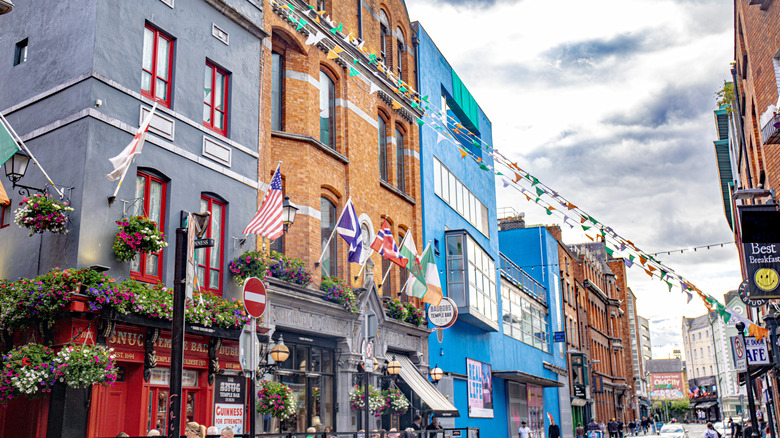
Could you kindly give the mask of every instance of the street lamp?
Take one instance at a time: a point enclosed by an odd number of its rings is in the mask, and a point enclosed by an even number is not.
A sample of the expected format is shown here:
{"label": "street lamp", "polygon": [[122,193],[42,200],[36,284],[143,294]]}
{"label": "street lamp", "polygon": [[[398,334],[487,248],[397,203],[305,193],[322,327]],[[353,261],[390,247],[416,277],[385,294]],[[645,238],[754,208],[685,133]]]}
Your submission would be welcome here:
{"label": "street lamp", "polygon": [[266,374],[275,372],[278,367],[288,359],[290,353],[288,348],[283,341],[283,336],[280,335],[279,339],[275,345],[273,346],[268,354],[272,362],[267,361],[266,364],[258,366],[257,375],[262,376]]}
{"label": "street lamp", "polygon": [[436,385],[442,379],[444,374],[442,369],[437,366],[439,365],[437,365],[430,371],[430,375],[432,380]]}
{"label": "street lamp", "polygon": [[282,207],[282,220],[285,233],[294,222],[296,213],[299,209],[290,202],[289,196],[285,196],[284,201]]}
{"label": "street lamp", "polygon": [[30,157],[22,150],[18,150],[5,164],[5,174],[14,185],[25,175],[30,159]]}
{"label": "street lamp", "polygon": [[11,12],[14,6],[13,2],[10,0],[0,0],[0,15],[2,15]]}
{"label": "street lamp", "polygon": [[401,365],[396,359],[395,355],[394,354],[392,360],[388,363],[386,369],[387,373],[391,376],[396,376],[400,373],[401,369]]}

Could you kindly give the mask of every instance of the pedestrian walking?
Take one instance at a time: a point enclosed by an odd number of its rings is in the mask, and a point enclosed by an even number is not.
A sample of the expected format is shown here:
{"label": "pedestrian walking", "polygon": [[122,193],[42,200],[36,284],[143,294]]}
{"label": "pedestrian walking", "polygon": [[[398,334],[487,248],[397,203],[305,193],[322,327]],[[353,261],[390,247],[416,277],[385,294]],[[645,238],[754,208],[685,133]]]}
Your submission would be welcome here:
{"label": "pedestrian walking", "polygon": [[628,426],[630,431],[630,435],[633,436],[635,436],[636,426],[636,421],[632,419],[632,420],[629,421]]}
{"label": "pedestrian walking", "polygon": [[618,424],[615,418],[611,418],[613,419],[607,424],[607,429],[609,433],[609,437],[612,438],[619,438],[618,435]]}
{"label": "pedestrian walking", "polygon": [[585,436],[585,430],[582,425],[582,423],[577,423],[577,426],[575,430],[575,438],[584,438]]}
{"label": "pedestrian walking", "polygon": [[717,432],[714,428],[712,423],[709,421],[706,425],[707,428],[702,438],[721,438],[719,432]]}
{"label": "pedestrian walking", "polygon": [[526,422],[522,420],[520,428],[518,430],[518,437],[521,438],[531,438],[531,431],[529,427],[527,427]]}
{"label": "pedestrian walking", "polygon": [[554,420],[551,415],[550,418],[550,425],[548,428],[548,438],[560,438],[560,430],[558,425],[556,425]]}
{"label": "pedestrian walking", "polygon": [[625,427],[623,422],[620,418],[617,422],[617,427],[618,437],[620,438],[624,438],[624,429]]}

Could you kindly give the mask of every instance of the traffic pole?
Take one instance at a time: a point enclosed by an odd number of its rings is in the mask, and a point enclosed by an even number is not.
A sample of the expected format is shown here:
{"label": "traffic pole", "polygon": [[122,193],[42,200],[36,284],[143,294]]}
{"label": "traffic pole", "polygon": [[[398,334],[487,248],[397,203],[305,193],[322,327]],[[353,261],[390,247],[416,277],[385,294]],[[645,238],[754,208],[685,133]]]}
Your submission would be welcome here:
{"label": "traffic pole", "polygon": [[[249,406],[249,429],[250,437],[254,438],[256,433],[255,415],[256,405],[256,372],[257,368],[249,373],[250,380],[249,385],[249,395],[250,399]],[[256,326],[257,322],[256,318],[252,317],[250,320],[252,337],[251,348],[253,357],[257,357],[259,353],[255,348],[257,344]]]}
{"label": "traffic pole", "polygon": [[173,300],[172,342],[171,347],[170,390],[168,408],[168,438],[180,438],[181,424],[181,405],[183,364],[185,309],[185,299],[187,232],[186,228],[176,228]]}
{"label": "traffic pole", "polygon": [[739,336],[745,349],[745,363],[746,367],[745,376],[745,382],[748,399],[748,405],[750,413],[751,425],[751,438],[757,438],[759,435],[756,430],[760,427],[757,421],[753,389],[752,379],[750,375],[750,361],[747,347],[744,341],[744,332],[745,326],[744,322],[740,321],[736,323],[736,329],[738,330]]}

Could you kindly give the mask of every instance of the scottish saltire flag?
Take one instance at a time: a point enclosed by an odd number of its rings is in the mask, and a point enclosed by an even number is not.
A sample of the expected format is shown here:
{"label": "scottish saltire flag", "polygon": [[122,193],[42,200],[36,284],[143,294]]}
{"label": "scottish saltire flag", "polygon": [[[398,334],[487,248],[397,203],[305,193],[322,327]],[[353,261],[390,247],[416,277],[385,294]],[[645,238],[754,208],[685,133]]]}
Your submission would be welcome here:
{"label": "scottish saltire flag", "polygon": [[362,234],[360,225],[358,221],[354,206],[350,198],[346,204],[339,221],[336,225],[336,231],[346,242],[349,246],[348,255],[348,261],[354,263],[361,263],[362,253]]}
{"label": "scottish saltire flag", "polygon": [[394,240],[386,219],[385,219],[372,244],[371,243],[371,248],[380,254],[384,258],[389,260],[403,268],[405,268],[408,262],[407,258],[400,254],[397,245]]}
{"label": "scottish saltire flag", "polygon": [[278,166],[271,180],[269,188],[266,192],[260,207],[256,214],[244,230],[242,234],[255,234],[273,240],[283,236],[282,210],[282,189],[280,171],[280,166]]}

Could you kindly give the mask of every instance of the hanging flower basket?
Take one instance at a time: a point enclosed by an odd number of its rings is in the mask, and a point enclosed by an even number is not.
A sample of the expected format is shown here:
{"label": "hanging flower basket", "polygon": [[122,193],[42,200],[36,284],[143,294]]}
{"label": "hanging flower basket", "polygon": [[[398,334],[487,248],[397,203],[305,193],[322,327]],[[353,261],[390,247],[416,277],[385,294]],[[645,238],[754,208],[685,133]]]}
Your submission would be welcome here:
{"label": "hanging flower basket", "polygon": [[[378,417],[381,416],[388,407],[387,401],[380,390],[369,385],[369,407],[371,414]],[[350,407],[354,410],[363,410],[365,406],[364,388],[363,385],[356,385],[353,390],[349,394]]]}
{"label": "hanging flower basket", "polygon": [[408,400],[400,390],[396,388],[391,388],[383,392],[386,401],[387,409],[390,414],[397,415],[403,415],[408,409],[410,404]]}
{"label": "hanging flower basket", "polygon": [[113,247],[114,252],[118,260],[125,262],[132,260],[139,253],[156,253],[160,251],[168,245],[165,241],[164,235],[158,228],[157,224],[146,217],[140,216],[133,216],[129,218],[124,218],[116,222],[118,226]]}
{"label": "hanging flower basket", "polygon": [[284,384],[267,380],[259,382],[260,388],[258,392],[258,397],[256,409],[258,413],[267,414],[280,419],[286,419],[295,413],[297,403],[291,389]]}
{"label": "hanging flower basket", "polygon": [[47,231],[57,234],[63,234],[67,232],[66,226],[67,218],[65,214],[67,212],[73,211],[73,208],[69,207],[67,202],[60,201],[49,195],[41,194],[35,194],[28,198],[24,197],[19,207],[15,212],[15,221],[19,226],[30,230],[28,235],[31,236],[36,233],[41,234]]}
{"label": "hanging flower basket", "polygon": [[66,346],[59,352],[55,354],[51,348],[33,343],[29,343],[15,348],[3,357],[0,366],[0,405],[5,406],[11,400],[20,396],[31,398],[42,396],[51,391],[52,386],[58,381],[75,388],[87,388],[94,384],[112,385],[117,377],[113,353],[113,349],[94,345],[84,345]]}

